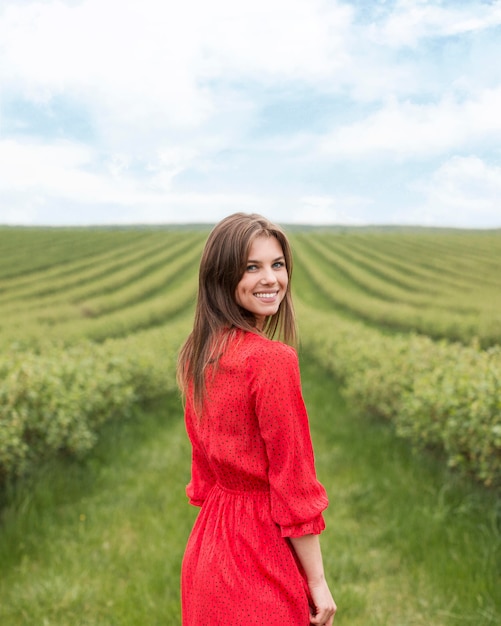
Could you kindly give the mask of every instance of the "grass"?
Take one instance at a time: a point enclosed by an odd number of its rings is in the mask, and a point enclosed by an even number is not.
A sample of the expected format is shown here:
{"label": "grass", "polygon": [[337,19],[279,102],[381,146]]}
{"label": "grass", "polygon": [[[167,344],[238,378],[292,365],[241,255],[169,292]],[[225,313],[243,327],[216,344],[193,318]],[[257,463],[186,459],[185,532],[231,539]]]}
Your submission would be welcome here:
{"label": "grass", "polygon": [[5,508],[0,547],[0,623],[4,626],[22,624],[79,625],[180,624],[178,584],[181,558],[195,512],[185,501],[184,491],[189,469],[189,449],[180,415],[178,397],[172,397],[140,414],[124,427],[114,423],[107,428],[94,455],[84,463],[60,461],[47,466],[43,474],[11,495]]}
{"label": "grass", "polygon": [[[178,398],[172,396],[140,413],[126,425],[109,425],[92,457],[80,463],[61,460],[50,464],[32,480],[4,495],[0,536],[0,623],[4,626],[154,625],[175,626],[179,624],[179,572],[184,545],[197,511],[185,499],[184,488],[189,476],[189,447],[184,431]],[[305,397],[309,408],[319,476],[329,492],[331,505],[326,513],[327,531],[321,536],[326,569],[338,606],[337,626],[450,626],[462,624],[485,626],[501,623],[501,537],[497,495],[457,480],[431,456],[413,456],[405,443],[395,438],[388,425],[351,412],[345,405],[334,382],[304,354],[302,374]]]}
{"label": "grass", "polygon": [[443,462],[431,455],[412,454],[407,443],[395,438],[388,424],[352,412],[347,408],[335,387],[315,365],[306,361],[303,367],[303,386],[310,412],[315,443],[318,472],[329,493],[331,504],[327,512],[327,530],[323,538],[326,566],[339,607],[336,623],[352,626],[449,626],[467,623],[482,626],[501,624],[501,506],[497,495],[458,478],[443,468]]}

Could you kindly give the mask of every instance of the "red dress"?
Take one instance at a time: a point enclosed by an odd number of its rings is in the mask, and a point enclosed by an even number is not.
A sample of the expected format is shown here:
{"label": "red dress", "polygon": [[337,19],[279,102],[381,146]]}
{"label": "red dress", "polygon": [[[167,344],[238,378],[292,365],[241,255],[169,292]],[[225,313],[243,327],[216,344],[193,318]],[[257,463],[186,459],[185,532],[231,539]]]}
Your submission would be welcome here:
{"label": "red dress", "polygon": [[320,533],[325,526],[322,514],[328,503],[326,493],[316,476],[307,415],[301,392],[297,354],[290,346],[253,333],[239,331],[226,347],[214,377],[209,373],[207,377],[207,401],[201,418],[194,414],[192,399],[188,393],[185,412],[186,428],[192,444],[192,476],[186,490],[190,503],[202,507],[187,544],[183,561],[181,582],[183,626],[309,626],[308,588],[288,538]]}

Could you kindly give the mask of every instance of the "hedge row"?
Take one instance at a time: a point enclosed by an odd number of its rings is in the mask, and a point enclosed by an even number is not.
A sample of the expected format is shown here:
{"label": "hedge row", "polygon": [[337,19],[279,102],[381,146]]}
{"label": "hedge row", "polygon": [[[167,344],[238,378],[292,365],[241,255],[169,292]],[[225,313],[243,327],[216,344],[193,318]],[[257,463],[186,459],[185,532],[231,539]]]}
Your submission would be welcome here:
{"label": "hedge row", "polygon": [[415,446],[439,448],[444,451],[449,465],[470,474],[487,485],[501,486],[501,350],[499,346],[482,351],[476,345],[466,346],[457,343],[435,342],[428,337],[417,335],[387,335],[358,323],[350,322],[327,313],[302,309],[302,342],[320,361],[342,381],[345,395],[351,403],[365,411],[382,416],[392,421],[398,435],[408,438]]}
{"label": "hedge row", "polygon": [[40,354],[21,351],[0,356],[0,481],[32,471],[42,460],[60,453],[80,456],[88,452],[95,444],[98,432],[103,423],[117,417],[124,418],[128,416],[133,406],[175,389],[175,360],[180,341],[185,332],[185,321],[182,326],[165,327],[143,332],[120,340],[108,340],[100,345],[86,340],[71,347],[53,348]]}
{"label": "hedge row", "polygon": [[[475,346],[436,342],[419,335],[388,335],[330,314],[299,306],[301,317],[301,334],[303,345],[343,382],[344,391],[349,400],[360,408],[391,420],[398,434],[410,439],[414,445],[438,447],[445,451],[449,465],[471,474],[488,485],[501,485],[501,347],[483,350]],[[109,339],[101,344],[83,341],[69,347],[52,348],[41,352],[11,351],[0,356],[0,481],[32,470],[41,460],[59,453],[83,455],[93,447],[101,424],[116,417],[127,417],[133,406],[175,389],[175,361],[177,350],[188,329],[189,321],[187,317],[178,323],[146,331],[121,339]]]}
{"label": "hedge row", "polygon": [[[445,309],[438,306],[425,306],[400,300],[393,300],[390,293],[386,299],[380,294],[372,293],[368,286],[357,286],[353,273],[349,276],[343,275],[329,259],[318,252],[318,247],[307,243],[307,239],[303,238],[295,250],[295,255],[304,272],[308,273],[308,278],[318,291],[331,301],[333,308],[345,310],[351,315],[383,328],[398,329],[402,332],[414,330],[437,339],[446,339],[468,343],[477,338],[484,347],[498,344],[501,333],[501,315],[493,304],[493,298],[485,299],[485,292],[470,289],[468,297],[470,301],[475,300],[479,311],[465,303],[464,293],[454,304],[451,295],[451,303]],[[463,306],[458,305],[462,300]]]}

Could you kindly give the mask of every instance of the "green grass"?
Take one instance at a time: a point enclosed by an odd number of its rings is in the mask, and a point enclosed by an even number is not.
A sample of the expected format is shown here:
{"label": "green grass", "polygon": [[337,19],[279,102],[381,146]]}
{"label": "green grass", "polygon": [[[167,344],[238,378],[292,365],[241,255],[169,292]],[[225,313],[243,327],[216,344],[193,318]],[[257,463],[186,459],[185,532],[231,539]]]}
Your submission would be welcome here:
{"label": "green grass", "polygon": [[337,388],[316,365],[306,361],[303,365],[303,387],[310,413],[317,460],[317,470],[328,491],[331,503],[326,515],[328,526],[323,538],[326,566],[339,607],[336,623],[352,626],[405,626],[418,625],[449,626],[467,623],[482,626],[501,624],[501,532],[500,521],[501,507],[497,496],[444,470],[442,461],[430,455],[412,454],[406,442],[396,439],[388,424],[350,411],[344,403]]}
{"label": "green grass", "polygon": [[[189,477],[190,453],[177,396],[171,396],[124,424],[109,424],[92,458],[80,463],[61,460],[46,467],[30,481],[5,495],[0,533],[0,622],[2,626],[21,625],[179,625],[179,572],[183,549],[197,510],[188,505],[183,489]],[[338,607],[337,626],[449,626],[463,624],[482,626],[501,624],[499,505],[494,494],[450,476],[432,456],[413,456],[405,443],[395,438],[386,424],[350,412],[340,396],[336,384],[305,354],[302,369],[304,392],[311,420],[319,476],[329,492],[330,506],[326,513],[327,529],[321,538],[327,573]]]}
{"label": "green grass", "polygon": [[184,486],[188,479],[189,453],[177,397],[171,397],[137,416],[125,425],[113,424],[108,426],[93,457],[82,463],[60,461],[49,466],[29,484],[17,488],[5,508],[0,544],[0,623],[4,626],[22,624],[81,625],[180,624],[178,582],[182,553],[196,511],[188,505],[184,495]]}

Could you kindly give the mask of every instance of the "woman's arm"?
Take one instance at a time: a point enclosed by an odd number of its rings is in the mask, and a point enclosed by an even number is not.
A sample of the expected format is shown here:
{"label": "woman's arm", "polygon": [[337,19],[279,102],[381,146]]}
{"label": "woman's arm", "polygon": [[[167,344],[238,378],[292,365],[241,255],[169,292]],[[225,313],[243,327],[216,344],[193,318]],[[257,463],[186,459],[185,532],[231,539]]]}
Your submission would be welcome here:
{"label": "woman's arm", "polygon": [[332,626],[335,613],[337,608],[325,579],[320,544],[318,535],[306,535],[299,537],[291,537],[289,538],[305,573],[308,585],[314,605],[315,613],[311,618],[311,624],[326,626]]}

